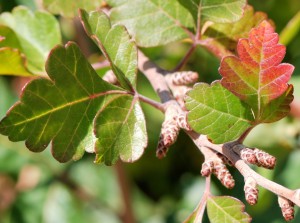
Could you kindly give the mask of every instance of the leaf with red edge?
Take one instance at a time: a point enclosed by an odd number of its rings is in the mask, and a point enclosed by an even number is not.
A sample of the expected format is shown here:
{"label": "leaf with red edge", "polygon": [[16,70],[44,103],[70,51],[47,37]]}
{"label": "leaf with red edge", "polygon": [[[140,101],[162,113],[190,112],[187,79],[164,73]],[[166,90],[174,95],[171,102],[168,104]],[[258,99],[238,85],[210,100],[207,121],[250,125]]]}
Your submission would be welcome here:
{"label": "leaf with red edge", "polygon": [[260,119],[261,114],[271,101],[281,96],[287,91],[288,85],[287,83],[290,78],[294,68],[292,65],[281,62],[285,54],[285,46],[278,44],[278,34],[274,32],[274,28],[267,21],[263,21],[257,28],[254,28],[250,31],[248,39],[240,39],[237,47],[238,57],[234,56],[227,56],[222,59],[219,71],[223,77],[221,81],[222,85],[247,103],[251,106],[256,120]]}
{"label": "leaf with red edge", "polygon": [[267,107],[269,109],[264,109],[261,114],[259,118],[259,122],[269,123],[277,121],[288,115],[290,111],[290,104],[293,100],[294,99],[293,92],[293,85],[288,85],[288,87],[286,91],[279,97],[269,103]]}

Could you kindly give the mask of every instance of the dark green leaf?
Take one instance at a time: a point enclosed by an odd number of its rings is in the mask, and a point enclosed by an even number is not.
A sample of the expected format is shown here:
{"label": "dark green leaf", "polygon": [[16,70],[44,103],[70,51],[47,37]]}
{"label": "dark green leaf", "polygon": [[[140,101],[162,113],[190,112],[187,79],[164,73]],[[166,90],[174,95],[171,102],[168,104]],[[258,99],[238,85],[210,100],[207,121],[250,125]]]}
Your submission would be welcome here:
{"label": "dark green leaf", "polygon": [[201,83],[195,85],[193,89],[187,93],[186,100],[186,107],[189,111],[188,117],[188,121],[190,125],[196,132],[207,135],[215,143],[224,143],[238,138],[243,133],[253,125],[252,121],[254,120],[250,107],[222,86],[221,86],[220,82],[214,82],[211,86],[207,84]]}
{"label": "dark green leaf", "polygon": [[122,87],[128,90],[132,90],[132,85],[136,85],[137,59],[137,51],[136,47],[134,43],[131,39],[124,26],[117,25],[111,26],[109,18],[102,12],[95,11],[88,14],[85,10],[80,10],[80,16],[85,29],[88,34],[96,43],[100,48],[109,61],[111,65],[112,69],[114,73],[118,79]]}
{"label": "dark green leaf", "polygon": [[62,162],[68,161],[72,158],[77,159],[81,157],[85,149],[88,150],[93,146],[95,139],[92,133],[92,122],[102,102],[109,97],[108,93],[123,93],[118,88],[113,86],[102,80],[92,68],[75,44],[69,43],[66,48],[59,46],[53,49],[47,62],[47,72],[51,80],[43,78],[34,80],[27,85],[22,95],[20,102],[14,105],[5,118],[0,123],[0,133],[9,136],[9,140],[16,141],[26,140],[26,145],[30,150],[38,152],[44,150],[52,139],[52,152],[54,157],[58,160]]}
{"label": "dark green leaf", "polygon": [[208,198],[207,205],[207,210],[208,216],[210,220],[210,223],[247,223],[251,222],[251,218],[245,211],[244,213],[245,206],[243,203],[235,198],[227,196],[211,196]]}
{"label": "dark green leaf", "polygon": [[128,30],[130,34],[134,36],[138,46],[150,47],[167,44],[167,43],[189,37],[189,32],[188,28],[194,28],[194,21],[189,11],[178,2],[173,0],[132,0],[128,1],[120,0],[108,0],[108,3],[113,6],[111,13],[111,18],[113,23],[123,24]]}

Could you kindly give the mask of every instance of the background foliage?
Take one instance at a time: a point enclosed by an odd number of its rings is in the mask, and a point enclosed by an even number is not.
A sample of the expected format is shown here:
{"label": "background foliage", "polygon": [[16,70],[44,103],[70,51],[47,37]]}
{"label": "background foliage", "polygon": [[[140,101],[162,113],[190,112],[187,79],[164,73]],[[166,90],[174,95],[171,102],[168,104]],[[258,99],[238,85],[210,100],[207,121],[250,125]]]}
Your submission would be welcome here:
{"label": "background foliage", "polygon": [[[130,186],[130,193],[135,216],[138,222],[182,222],[191,212],[195,207],[202,194],[205,182],[199,173],[203,159],[201,155],[191,142],[184,134],[180,135],[177,143],[173,146],[165,159],[159,161],[155,156],[155,150],[162,120],[162,114],[149,106],[143,105],[146,117],[151,123],[147,128],[149,139],[149,145],[141,159],[137,162],[132,164],[119,164],[115,167],[107,167],[103,165],[96,165],[92,163],[93,155],[85,154],[82,160],[65,164],[58,164],[51,156],[49,151],[39,154],[29,152],[22,143],[11,143],[5,136],[0,136],[0,222],[6,223],[65,222],[121,222],[125,208],[122,189],[126,189],[126,183]],[[258,173],[293,189],[300,187],[300,178],[294,177],[298,175],[300,153],[300,120],[293,117],[287,117],[279,122],[259,126],[255,128],[247,138],[245,145],[260,147],[278,158],[278,164],[275,171],[257,169]],[[294,15],[300,11],[300,2],[296,0],[272,0],[254,1],[247,2],[257,11],[266,12],[276,25],[276,30],[279,34]],[[254,207],[247,205],[246,210],[253,218],[255,222],[268,222],[275,223],[284,222],[279,209],[275,195],[260,188],[260,199],[258,204]],[[189,47],[184,43],[172,43],[165,46],[146,49],[145,53],[163,68],[170,69],[174,68]],[[217,71],[219,65],[218,60],[204,50],[199,47],[185,69],[199,72],[201,81],[210,82],[220,77]],[[0,77],[0,117],[2,118],[11,105],[17,100],[24,78]],[[286,36],[287,54],[284,60],[295,66],[292,82],[295,86],[295,99],[300,101],[300,31],[291,40]],[[81,27],[64,18],[58,18],[62,28],[63,40],[72,39],[79,43],[88,41],[89,45],[84,50],[85,55],[92,55],[97,50],[90,40],[82,39],[87,38]],[[238,173],[233,173],[237,183],[233,190],[227,190],[216,181],[213,182],[215,195],[222,194],[243,197],[243,180]],[[25,5],[33,10],[37,7],[34,0],[1,0],[0,5],[1,12],[10,11],[16,6]],[[148,83],[142,76],[138,75],[138,86],[140,92],[154,99],[155,95]],[[300,215],[297,208],[295,222],[300,221]],[[126,179],[121,178],[125,170]],[[89,60],[94,61],[93,55]]]}

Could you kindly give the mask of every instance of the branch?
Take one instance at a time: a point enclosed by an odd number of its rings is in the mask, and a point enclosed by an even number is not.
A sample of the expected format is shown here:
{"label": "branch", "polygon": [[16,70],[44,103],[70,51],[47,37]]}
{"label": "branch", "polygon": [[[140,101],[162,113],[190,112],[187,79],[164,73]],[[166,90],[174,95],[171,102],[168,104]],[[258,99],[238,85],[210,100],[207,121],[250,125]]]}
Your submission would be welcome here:
{"label": "branch", "polygon": [[[250,177],[251,177],[255,180],[257,184],[279,196],[287,199],[291,201],[298,206],[300,206],[300,190],[291,190],[285,187],[267,179],[260,175],[250,168],[246,162],[241,159],[241,154],[237,154],[234,147],[243,145],[237,142],[233,142],[227,143],[223,145],[217,145],[210,142],[205,135],[200,135],[192,131],[185,131],[192,139],[196,145],[201,151],[204,155],[206,160],[213,155],[209,150],[202,148],[208,148],[220,154],[222,154],[231,161],[240,173],[244,176],[245,180]],[[170,73],[158,67],[152,62],[150,62],[146,56],[139,52],[139,59],[138,66],[142,73],[143,72],[150,82],[152,86],[158,94],[162,102],[168,107],[170,103],[177,108],[179,112],[184,112],[180,106],[177,102],[172,96],[164,75]]]}
{"label": "branch", "polygon": [[195,133],[191,132],[189,135],[191,136],[195,144],[199,147],[205,146],[215,151],[225,155],[234,165],[238,170],[245,178],[252,177],[257,183],[259,185],[279,196],[286,198],[294,203],[298,206],[300,206],[300,190],[291,190],[285,187],[267,179],[257,173],[253,170],[234,152],[233,147],[239,144],[234,142],[228,143],[221,145],[217,145],[210,142],[205,135],[199,135]]}
{"label": "branch", "polygon": [[175,72],[179,70],[183,67],[184,67],[187,62],[188,61],[190,57],[193,53],[197,46],[197,44],[193,43],[189,50],[188,50],[186,54],[179,63],[172,71],[173,72]]}

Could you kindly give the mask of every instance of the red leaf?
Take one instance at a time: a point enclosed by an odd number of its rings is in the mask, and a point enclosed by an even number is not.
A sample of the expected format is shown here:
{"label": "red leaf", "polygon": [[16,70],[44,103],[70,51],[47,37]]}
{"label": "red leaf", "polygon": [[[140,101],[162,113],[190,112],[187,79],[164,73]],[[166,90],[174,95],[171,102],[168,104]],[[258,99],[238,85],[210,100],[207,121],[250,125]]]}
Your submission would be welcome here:
{"label": "red leaf", "polygon": [[256,117],[261,113],[265,106],[275,99],[281,96],[288,89],[288,82],[294,69],[292,65],[281,62],[285,54],[285,46],[278,44],[278,34],[274,32],[273,27],[266,21],[262,21],[258,27],[251,30],[247,39],[240,39],[237,46],[238,57],[234,56],[227,56],[222,59],[219,71],[222,76],[221,84],[230,91],[249,104],[252,108]]}

